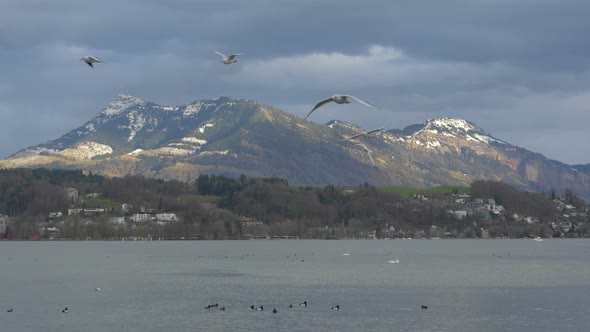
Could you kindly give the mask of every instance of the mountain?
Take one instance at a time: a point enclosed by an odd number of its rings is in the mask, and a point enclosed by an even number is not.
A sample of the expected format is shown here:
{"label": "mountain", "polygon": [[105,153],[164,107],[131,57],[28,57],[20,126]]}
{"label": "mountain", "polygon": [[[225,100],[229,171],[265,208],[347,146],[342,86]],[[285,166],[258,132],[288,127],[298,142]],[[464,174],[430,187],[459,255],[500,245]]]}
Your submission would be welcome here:
{"label": "mountain", "polygon": [[253,177],[279,177],[288,179],[291,184],[319,184],[356,185],[366,182],[376,185],[398,185],[420,187],[443,185],[468,185],[475,179],[499,180],[531,191],[543,191],[571,189],[581,197],[590,198],[590,176],[587,165],[570,166],[500,140],[470,122],[460,119],[438,118],[404,128],[387,131],[378,136],[347,142],[344,138],[366,131],[355,124],[334,120],[322,126],[266,105],[253,101],[223,97],[212,100],[203,100],[181,106],[162,106],[130,96],[119,96],[90,121],[57,139],[22,150],[0,162],[0,168],[35,167],[81,169],[111,176],[135,174],[167,179],[194,180],[202,173],[214,173],[235,176],[242,174]]}

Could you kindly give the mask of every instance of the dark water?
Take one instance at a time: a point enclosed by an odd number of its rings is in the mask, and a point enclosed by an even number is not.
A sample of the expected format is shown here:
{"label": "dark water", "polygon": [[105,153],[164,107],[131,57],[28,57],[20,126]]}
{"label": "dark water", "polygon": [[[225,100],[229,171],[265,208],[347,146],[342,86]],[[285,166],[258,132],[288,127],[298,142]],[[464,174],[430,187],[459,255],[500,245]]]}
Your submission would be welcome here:
{"label": "dark water", "polygon": [[[547,240],[540,242],[521,240],[449,240],[321,241],[283,240],[279,241],[91,242],[0,242],[0,331],[396,331],[590,331],[590,240]],[[226,307],[225,311],[203,309],[214,302]],[[251,304],[264,306],[264,311],[249,310]],[[307,307],[298,306],[303,301],[309,302]],[[330,310],[338,304],[342,310]],[[67,305],[69,313],[61,312]]]}

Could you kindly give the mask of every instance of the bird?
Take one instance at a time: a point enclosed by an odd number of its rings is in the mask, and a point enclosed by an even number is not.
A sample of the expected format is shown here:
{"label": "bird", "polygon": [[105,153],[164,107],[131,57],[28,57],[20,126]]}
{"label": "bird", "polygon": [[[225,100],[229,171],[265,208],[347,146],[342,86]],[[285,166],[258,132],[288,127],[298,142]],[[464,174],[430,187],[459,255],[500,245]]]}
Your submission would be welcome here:
{"label": "bird", "polygon": [[372,157],[372,153],[373,151],[369,149],[368,148],[367,146],[361,143],[357,143],[356,145],[362,147],[367,153],[374,166],[376,166],[376,164],[373,158]]}
{"label": "bird", "polygon": [[399,259],[396,258],[395,260],[389,260],[388,263],[392,264],[396,264],[400,263]]}
{"label": "bird", "polygon": [[221,62],[228,65],[234,63],[238,61],[235,56],[242,55],[241,53],[226,55],[222,53],[216,51],[215,53],[216,53],[222,57],[222,58]]}
{"label": "bird", "polygon": [[348,251],[341,254],[344,256],[350,256],[350,251]]}
{"label": "bird", "polygon": [[347,104],[351,103],[351,99],[353,99],[369,107],[376,109],[378,109],[377,107],[367,102],[353,96],[349,95],[335,95],[331,97],[321,101],[317,104],[315,106],[307,115],[304,119],[304,120],[308,118],[311,114],[313,112],[320,107],[330,102],[334,102],[338,104]]}
{"label": "bird", "polygon": [[330,309],[335,310],[340,310],[340,306],[338,305],[335,306]]}
{"label": "bird", "polygon": [[290,303],[289,308],[293,308],[293,305],[291,304]]}
{"label": "bird", "polygon": [[421,308],[424,309],[428,309],[428,306],[422,305],[421,304]]}
{"label": "bird", "polygon": [[13,309],[11,308],[6,311],[9,313],[13,312]]}
{"label": "bird", "polygon": [[360,137],[364,137],[366,138],[378,136],[384,129],[383,127],[379,128],[378,128],[367,131],[362,132],[362,133],[343,139],[342,141],[346,141],[355,139]]}
{"label": "bird", "polygon": [[272,313],[277,313],[276,307],[275,309],[274,307]]}
{"label": "bird", "polygon": [[95,288],[95,291],[101,291],[101,288]]}
{"label": "bird", "polygon": [[262,305],[258,307],[255,309],[258,311],[263,311],[263,306]]}
{"label": "bird", "polygon": [[87,63],[90,67],[94,68],[93,65],[93,63],[104,63],[102,60],[96,57],[92,56],[85,56],[81,58],[80,61],[83,61]]}
{"label": "bird", "polygon": [[65,307],[62,311],[62,313],[67,313],[68,311],[68,307]]}
{"label": "bird", "polygon": [[225,311],[225,306],[223,306],[219,308],[219,310],[224,311]]}
{"label": "bird", "polygon": [[306,307],[307,305],[307,301],[303,301],[305,302],[298,304],[301,306]]}

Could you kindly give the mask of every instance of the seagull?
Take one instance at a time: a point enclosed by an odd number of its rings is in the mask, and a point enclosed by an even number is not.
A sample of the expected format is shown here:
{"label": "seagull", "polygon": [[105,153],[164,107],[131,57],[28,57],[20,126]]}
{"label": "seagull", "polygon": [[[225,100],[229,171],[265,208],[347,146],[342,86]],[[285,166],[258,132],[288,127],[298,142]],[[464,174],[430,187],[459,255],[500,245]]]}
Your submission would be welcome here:
{"label": "seagull", "polygon": [[238,61],[235,56],[242,55],[241,53],[235,54],[226,55],[222,53],[216,51],[215,53],[216,53],[222,57],[222,58],[221,62],[228,65],[234,63]]}
{"label": "seagull", "polygon": [[355,139],[359,137],[366,137],[366,138],[378,136],[384,129],[384,127],[380,127],[382,128],[378,128],[367,131],[365,131],[359,134],[343,139],[342,141],[346,141]]}
{"label": "seagull", "polygon": [[274,307],[272,313],[277,313],[276,307],[275,309]]}
{"label": "seagull", "polygon": [[103,61],[96,57],[92,56],[85,56],[81,58],[80,61],[83,61],[87,63],[90,67],[94,68],[93,65],[93,63],[104,63]]}
{"label": "seagull", "polygon": [[340,306],[338,305],[337,305],[333,307],[332,306],[331,310],[340,310]]}
{"label": "seagull", "polygon": [[62,311],[62,313],[67,313],[68,311],[68,307],[65,307]]}
{"label": "seagull", "polygon": [[299,304],[300,306],[307,307],[307,301],[303,301],[305,302]]}
{"label": "seagull", "polygon": [[13,311],[13,309],[11,308],[7,310],[8,313],[12,313]]}
{"label": "seagull", "polygon": [[101,288],[95,288],[95,291],[101,291]]}
{"label": "seagull", "polygon": [[428,306],[422,305],[421,304],[421,309],[428,309]]}
{"label": "seagull", "polygon": [[374,166],[376,166],[375,162],[372,157],[372,153],[373,151],[367,148],[366,145],[365,145],[361,143],[357,143],[356,145],[362,147],[367,153]]}
{"label": "seagull", "polygon": [[398,264],[400,263],[399,259],[396,258],[395,260],[389,260],[388,263],[393,264]]}
{"label": "seagull", "polygon": [[307,115],[304,119],[307,119],[311,113],[320,107],[330,102],[334,102],[338,104],[347,104],[351,103],[351,99],[353,99],[360,103],[372,108],[377,109],[379,109],[377,107],[367,102],[353,96],[349,95],[335,95],[331,97],[321,101],[317,104],[315,106]]}
{"label": "seagull", "polygon": [[348,251],[341,254],[344,256],[350,256],[350,251]]}

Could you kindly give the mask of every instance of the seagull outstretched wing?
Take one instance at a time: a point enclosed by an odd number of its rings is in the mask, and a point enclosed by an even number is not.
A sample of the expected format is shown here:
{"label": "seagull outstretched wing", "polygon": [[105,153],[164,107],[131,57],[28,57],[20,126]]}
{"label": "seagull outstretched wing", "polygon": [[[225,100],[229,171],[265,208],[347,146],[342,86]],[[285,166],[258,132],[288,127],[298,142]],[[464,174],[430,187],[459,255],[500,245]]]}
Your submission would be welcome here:
{"label": "seagull outstretched wing", "polygon": [[380,109],[375,106],[371,104],[356,97],[350,95],[346,95],[346,97],[351,98],[367,106],[376,109]]}
{"label": "seagull outstretched wing", "polygon": [[92,56],[88,57],[94,62],[98,62],[103,63],[105,62],[100,59],[96,57]]}
{"label": "seagull outstretched wing", "polygon": [[306,116],[304,119],[304,120],[308,118],[310,114],[320,107],[327,103],[332,102],[333,100],[333,98],[331,97],[321,101],[317,104],[315,106]]}
{"label": "seagull outstretched wing", "polygon": [[352,140],[365,135],[366,133],[364,132],[356,135],[354,135],[349,137],[342,140],[343,141],[345,141]]}

